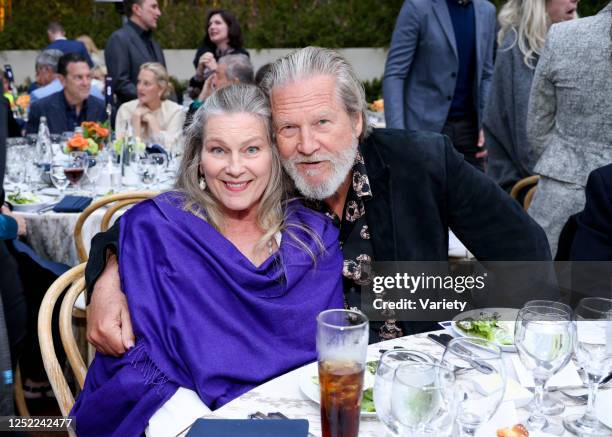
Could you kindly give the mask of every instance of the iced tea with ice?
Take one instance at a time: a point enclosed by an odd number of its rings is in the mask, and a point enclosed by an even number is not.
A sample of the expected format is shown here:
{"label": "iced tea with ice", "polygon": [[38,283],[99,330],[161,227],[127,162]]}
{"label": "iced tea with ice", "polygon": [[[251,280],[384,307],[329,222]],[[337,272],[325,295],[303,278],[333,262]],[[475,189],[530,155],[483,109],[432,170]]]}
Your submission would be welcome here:
{"label": "iced tea with ice", "polygon": [[321,395],[321,410],[322,432],[323,437],[358,437],[362,392],[364,377],[364,367],[361,363],[341,361],[325,361],[319,363],[319,375]]}

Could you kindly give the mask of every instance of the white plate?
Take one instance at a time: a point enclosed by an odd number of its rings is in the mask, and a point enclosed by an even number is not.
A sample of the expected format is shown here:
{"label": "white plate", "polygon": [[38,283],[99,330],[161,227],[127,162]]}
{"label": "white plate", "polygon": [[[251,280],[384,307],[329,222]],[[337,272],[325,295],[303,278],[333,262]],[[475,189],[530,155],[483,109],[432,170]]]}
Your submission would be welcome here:
{"label": "white plate", "polygon": [[[469,317],[476,319],[480,316],[480,313],[487,313],[491,314],[495,312],[499,313],[502,317],[501,318],[508,326],[508,330],[513,337],[514,333],[514,322],[518,313],[518,309],[510,308],[489,308],[477,309],[466,311],[455,316],[451,322],[450,329],[455,336],[462,337],[471,336],[456,326],[456,322]],[[516,348],[513,343],[512,345],[500,345],[503,352],[516,352]],[[480,339],[481,337],[473,336]]]}
{"label": "white plate", "polygon": [[[13,203],[13,210],[17,212],[34,212],[43,207],[50,204],[56,199],[55,197],[42,194],[37,194],[35,195],[38,200],[36,203],[21,204],[17,204]],[[6,197],[8,201],[8,194]]]}
{"label": "white plate", "polygon": [[604,391],[603,390],[598,392],[595,406],[597,418],[605,425],[610,428],[612,428],[612,390],[608,390]]}
{"label": "white plate", "polygon": [[[304,367],[299,377],[299,385],[300,389],[305,396],[316,403],[320,405],[320,386],[313,382],[313,377],[318,377],[318,363],[314,362]],[[374,381],[374,376],[366,370],[364,380],[364,390],[373,387]],[[376,417],[376,412],[365,412],[361,411],[361,417]],[[372,362],[373,360],[367,360]]]}

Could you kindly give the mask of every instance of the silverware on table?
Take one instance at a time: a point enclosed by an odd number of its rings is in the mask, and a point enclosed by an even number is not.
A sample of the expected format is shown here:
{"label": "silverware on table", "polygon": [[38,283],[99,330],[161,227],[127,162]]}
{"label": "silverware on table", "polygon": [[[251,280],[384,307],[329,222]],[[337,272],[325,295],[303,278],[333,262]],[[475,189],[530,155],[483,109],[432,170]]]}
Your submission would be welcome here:
{"label": "silverware on table", "polygon": [[[489,374],[493,373],[495,369],[489,364],[482,360],[470,358],[471,352],[467,349],[462,347],[458,350],[465,355],[464,359],[476,370],[484,374]],[[442,334],[438,335],[434,334],[428,334],[427,338],[428,338],[437,344],[445,348],[446,348],[453,337],[447,334]],[[457,366],[454,366],[454,373],[471,369]]]}

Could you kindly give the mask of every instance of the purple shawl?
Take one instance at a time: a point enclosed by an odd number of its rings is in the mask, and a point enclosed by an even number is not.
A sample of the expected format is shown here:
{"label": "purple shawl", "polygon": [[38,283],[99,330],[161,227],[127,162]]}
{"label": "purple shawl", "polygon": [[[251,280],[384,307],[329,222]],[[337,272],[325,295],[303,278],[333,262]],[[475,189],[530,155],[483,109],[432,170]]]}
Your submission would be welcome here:
{"label": "purple shawl", "polygon": [[312,238],[300,228],[289,228],[318,255],[316,265],[287,232],[283,232],[279,250],[258,267],[254,266],[236,247],[205,221],[182,209],[183,197],[177,193],[167,193],[137,205],[123,216],[120,223],[120,272],[123,289],[127,297],[137,345],[121,358],[98,355],[90,367],[84,389],[73,409],[79,435],[141,435],[151,417],[180,386],[196,391],[207,406],[215,409],[268,380],[316,359],[316,316],[321,310],[343,307],[341,267],[342,260],[337,231],[328,219],[295,201],[288,206],[287,223],[291,225],[306,225],[320,237],[326,249],[322,254]]}

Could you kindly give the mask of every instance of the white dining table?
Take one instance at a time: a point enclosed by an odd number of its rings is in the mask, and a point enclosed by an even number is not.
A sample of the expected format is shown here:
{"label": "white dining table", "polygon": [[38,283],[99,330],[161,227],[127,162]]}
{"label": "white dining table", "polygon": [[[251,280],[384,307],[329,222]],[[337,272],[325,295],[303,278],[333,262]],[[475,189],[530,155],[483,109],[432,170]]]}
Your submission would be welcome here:
{"label": "white dining table", "polygon": [[[264,413],[279,412],[292,419],[307,419],[309,423],[309,431],[316,436],[321,436],[320,408],[318,404],[308,398],[300,391],[300,379],[304,368],[299,368],[267,382],[259,386],[211,413],[210,418],[246,419],[248,415],[258,411]],[[444,348],[427,338],[427,334],[423,333],[404,337],[370,345],[367,356],[380,355],[380,349],[392,349],[395,345],[428,353],[437,358],[441,358]],[[511,427],[518,423],[525,423],[531,411],[525,408],[516,408],[511,400],[503,403],[498,412],[489,423],[483,426],[475,436],[480,437],[495,436],[498,428],[507,426]],[[375,417],[361,417],[359,436],[370,437],[385,437],[385,429],[381,422]],[[570,414],[583,413],[585,409],[585,405],[574,405],[572,400],[563,398],[566,409],[561,416],[550,418],[554,422],[562,426],[561,420],[563,416]],[[511,361],[512,352],[503,352],[509,378],[516,378]],[[557,392],[552,392],[552,396],[563,396]],[[565,431],[563,437],[573,435]],[[539,433],[530,433],[532,437]],[[545,436],[550,434],[539,434]]]}

